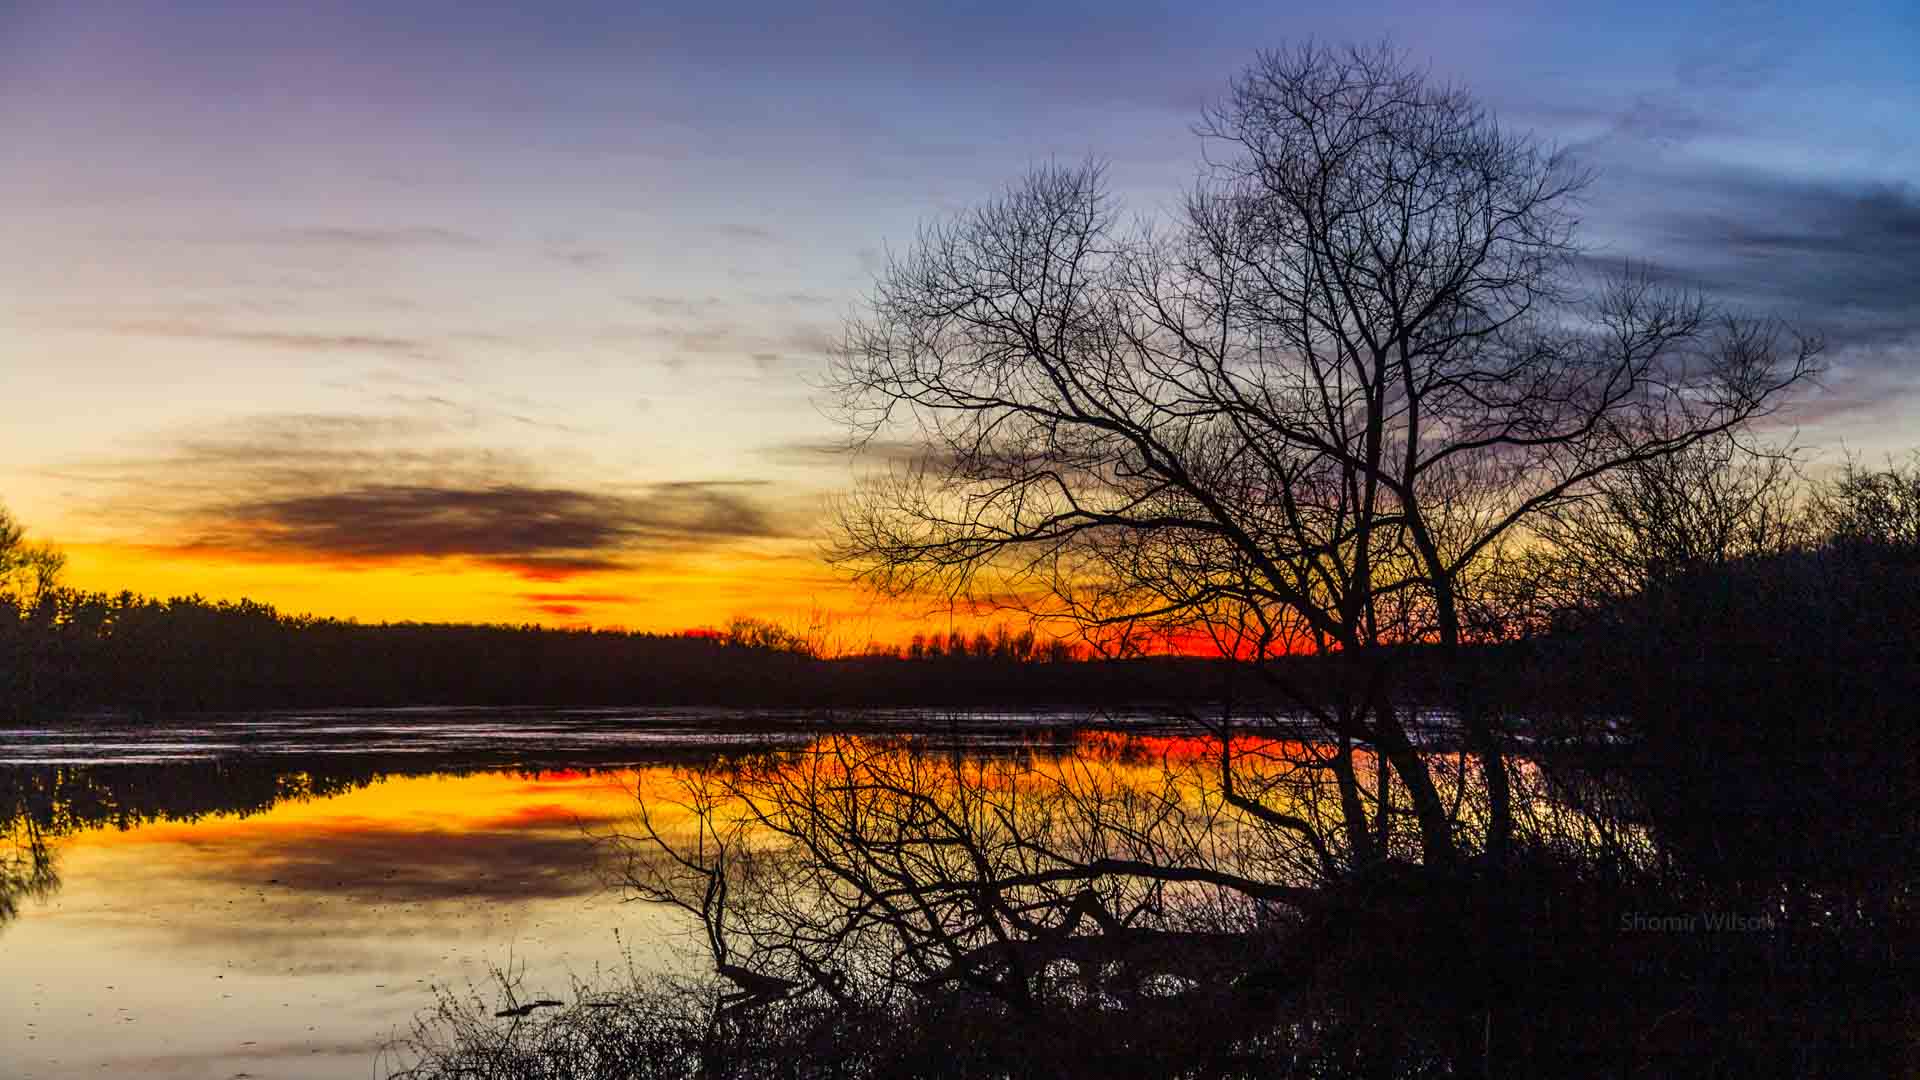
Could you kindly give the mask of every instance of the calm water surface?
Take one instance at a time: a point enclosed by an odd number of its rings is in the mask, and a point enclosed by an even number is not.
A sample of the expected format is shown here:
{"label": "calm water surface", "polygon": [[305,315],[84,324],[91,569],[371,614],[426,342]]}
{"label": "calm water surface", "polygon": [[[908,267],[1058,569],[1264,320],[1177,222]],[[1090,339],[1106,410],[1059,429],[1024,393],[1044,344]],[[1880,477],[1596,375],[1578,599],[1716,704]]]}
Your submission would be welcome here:
{"label": "calm water surface", "polygon": [[[165,726],[61,725],[0,731],[0,1077],[28,1080],[75,1076],[225,1077],[374,1077],[382,1072],[382,1049],[434,1000],[435,988],[492,995],[491,970],[512,968],[531,993],[565,998],[573,977],[613,979],[625,963],[669,964],[688,943],[682,924],[665,910],[621,902],[597,870],[592,834],[618,825],[673,767],[755,747],[803,741],[818,729],[796,715],[705,712],[399,710],[205,718]],[[931,730],[980,751],[1029,741],[1067,716],[983,715],[933,722],[914,713],[880,713],[859,718],[868,727]]]}

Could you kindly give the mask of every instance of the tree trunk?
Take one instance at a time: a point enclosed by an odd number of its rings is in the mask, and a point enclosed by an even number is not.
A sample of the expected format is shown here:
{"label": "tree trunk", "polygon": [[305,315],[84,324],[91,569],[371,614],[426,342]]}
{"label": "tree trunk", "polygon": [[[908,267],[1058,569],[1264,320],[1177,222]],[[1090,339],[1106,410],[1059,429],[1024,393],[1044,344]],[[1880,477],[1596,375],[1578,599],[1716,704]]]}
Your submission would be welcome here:
{"label": "tree trunk", "polygon": [[1363,866],[1376,861],[1384,853],[1373,845],[1354,767],[1352,738],[1345,731],[1338,735],[1338,747],[1332,766],[1339,792],[1346,833],[1354,866]]}
{"label": "tree trunk", "polygon": [[1374,706],[1379,748],[1408,789],[1413,811],[1421,829],[1424,861],[1431,866],[1451,865],[1458,860],[1458,851],[1453,839],[1451,824],[1425,761],[1409,739],[1392,706],[1379,700]]}
{"label": "tree trunk", "polygon": [[1467,747],[1480,767],[1488,798],[1487,832],[1484,851],[1489,863],[1496,867],[1504,866],[1511,846],[1512,827],[1511,784],[1505,766],[1504,755],[1482,705],[1477,674],[1470,670],[1461,648],[1459,615],[1451,581],[1443,577],[1437,582],[1436,595],[1439,609],[1444,657],[1454,690],[1454,705],[1459,711],[1464,729]]}

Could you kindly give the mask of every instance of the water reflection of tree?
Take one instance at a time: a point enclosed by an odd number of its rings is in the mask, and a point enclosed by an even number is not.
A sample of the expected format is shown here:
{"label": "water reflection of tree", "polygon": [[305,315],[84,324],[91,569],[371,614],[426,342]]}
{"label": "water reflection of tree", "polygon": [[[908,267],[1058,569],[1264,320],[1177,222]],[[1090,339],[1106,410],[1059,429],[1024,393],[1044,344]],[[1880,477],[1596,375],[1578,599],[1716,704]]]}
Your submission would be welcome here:
{"label": "water reflection of tree", "polygon": [[22,900],[47,898],[59,888],[60,879],[49,834],[55,832],[54,822],[62,816],[56,813],[50,796],[48,778],[41,770],[0,770],[0,834],[4,834],[4,844],[0,844],[0,927],[18,916]]}
{"label": "water reflection of tree", "polygon": [[[830,737],[803,750],[679,775],[677,796],[643,807],[638,831],[616,839],[633,892],[697,916],[717,973],[713,1040],[742,1054],[793,1053],[820,1065],[823,1044],[868,1037],[865,1053],[930,1053],[947,1023],[976,1037],[966,1052],[1065,1076],[1145,1068],[1147,1073],[1215,1075],[1292,1060],[1388,1065],[1427,1053],[1468,1062],[1475,1048],[1457,1021],[1485,1005],[1486,985],[1456,977],[1490,955],[1518,965],[1565,962],[1568,931],[1591,937],[1611,930],[1624,892],[1584,889],[1602,878],[1652,894],[1670,884],[1631,793],[1598,773],[1515,762],[1519,842],[1562,853],[1537,881],[1516,870],[1504,887],[1560,906],[1550,923],[1517,926],[1484,889],[1423,873],[1403,858],[1354,867],[1350,851],[1318,842],[1319,826],[1339,818],[1339,790],[1327,777],[1329,746],[1291,739],[1141,739],[1094,735],[1069,754],[992,759],[923,752],[909,743]],[[1485,828],[1488,810],[1470,755],[1433,753],[1433,768],[1463,836]],[[1231,801],[1237,794],[1299,821],[1299,828],[1248,819]],[[1392,1006],[1394,1039],[1354,1029],[1353,1017]],[[1392,847],[1418,852],[1418,824],[1405,822]],[[1459,986],[1415,1004],[1405,995],[1427,984]],[[1038,1050],[1069,1033],[1059,1062]],[[1377,782],[1376,762],[1360,759],[1361,777]],[[1513,910],[1542,911],[1517,898]]]}
{"label": "water reflection of tree", "polygon": [[98,828],[126,830],[157,822],[195,822],[217,815],[247,817],[264,813],[285,802],[326,798],[356,790],[398,775],[432,773],[470,774],[475,767],[426,762],[402,768],[375,755],[326,755],[148,763],[81,764],[0,769],[0,826],[8,843],[0,851],[0,925],[13,919],[23,899],[45,899],[61,886],[56,863],[58,841],[80,831]]}
{"label": "water reflection of tree", "polygon": [[214,815],[254,816],[290,799],[322,798],[360,788],[384,778],[389,772],[370,757],[351,757],[341,760],[299,761],[276,758],[150,763],[0,768],[0,826],[8,841],[0,859],[0,924],[17,916],[21,899],[44,899],[58,889],[57,841],[76,832],[96,828],[132,829],[155,821],[192,822]]}
{"label": "water reflection of tree", "polygon": [[1077,983],[1135,995],[1157,975],[1196,979],[1246,943],[1238,932],[1307,897],[1305,886],[1324,881],[1326,855],[1296,833],[1230,827],[1222,790],[1192,763],[1165,757],[1166,769],[1097,753],[1027,761],[922,754],[905,745],[835,736],[798,752],[681,776],[680,806],[691,822],[676,840],[655,826],[662,810],[643,808],[641,844],[627,847],[629,882],[644,896],[681,905],[702,919],[720,972],[735,983],[740,1005],[796,993],[819,993],[842,1003],[957,983],[1026,1010],[1061,988],[1063,963]]}
{"label": "water reflection of tree", "polygon": [[5,844],[0,846],[0,927],[18,916],[21,901],[27,899],[43,900],[58,890],[60,881],[54,853],[43,830],[31,818],[17,817],[5,822]]}

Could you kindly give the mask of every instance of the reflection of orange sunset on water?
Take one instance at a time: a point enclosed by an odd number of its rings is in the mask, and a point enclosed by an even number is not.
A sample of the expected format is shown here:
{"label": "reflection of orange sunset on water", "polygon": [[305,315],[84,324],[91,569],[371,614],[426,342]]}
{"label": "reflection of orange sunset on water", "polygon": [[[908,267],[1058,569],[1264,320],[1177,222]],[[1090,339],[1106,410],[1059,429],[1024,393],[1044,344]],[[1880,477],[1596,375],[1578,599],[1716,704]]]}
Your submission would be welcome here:
{"label": "reflection of orange sunset on water", "polygon": [[[374,830],[455,833],[601,826],[633,815],[636,795],[659,783],[658,771],[624,769],[605,772],[556,771],[523,775],[504,772],[483,772],[465,776],[437,775],[392,778],[336,796],[286,800],[261,813],[244,816],[216,814],[195,822],[158,822],[125,831],[103,826],[77,833],[63,842],[69,845],[200,842],[225,835],[278,835],[293,839],[308,833],[338,835]],[[300,788],[297,776],[284,781],[293,790]]]}
{"label": "reflection of orange sunset on water", "polygon": [[434,1003],[434,988],[491,995],[490,970],[512,966],[544,993],[568,993],[572,977],[606,980],[631,955],[648,964],[674,964],[680,925],[660,909],[624,904],[606,888],[589,835],[633,813],[635,795],[663,782],[665,770],[642,768],[606,772],[486,773],[389,778],[330,798],[289,798],[260,813],[82,830],[53,840],[62,886],[44,901],[28,901],[0,937],[9,977],[0,989],[0,1044],[11,1067],[28,1076],[108,1073],[191,1080],[238,1071],[281,1077],[362,1076],[408,1017]]}

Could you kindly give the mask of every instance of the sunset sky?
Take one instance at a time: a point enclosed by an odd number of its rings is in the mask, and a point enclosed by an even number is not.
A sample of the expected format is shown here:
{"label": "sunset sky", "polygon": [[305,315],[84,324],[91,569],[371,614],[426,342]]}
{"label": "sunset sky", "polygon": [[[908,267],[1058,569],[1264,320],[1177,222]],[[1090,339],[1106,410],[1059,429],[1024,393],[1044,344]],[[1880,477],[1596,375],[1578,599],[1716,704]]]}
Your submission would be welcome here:
{"label": "sunset sky", "polygon": [[817,608],[886,636],[903,613],[873,610],[818,561],[821,508],[865,466],[831,452],[839,433],[815,400],[826,354],[887,252],[910,243],[916,224],[978,201],[1037,161],[1102,156],[1130,207],[1165,212],[1196,173],[1196,113],[1262,45],[1391,38],[1443,78],[1467,83],[1509,123],[1565,145],[1600,173],[1583,212],[1594,255],[1641,263],[1665,278],[1824,333],[1831,372],[1791,419],[1821,459],[1886,455],[1920,440],[1920,5],[1905,0],[1843,5],[1524,5],[1135,3],[594,4],[121,2],[0,3],[0,499],[39,536],[65,548],[77,586],[268,600],[284,609],[363,618],[614,624],[665,631],[718,623],[740,611],[793,619]]}

